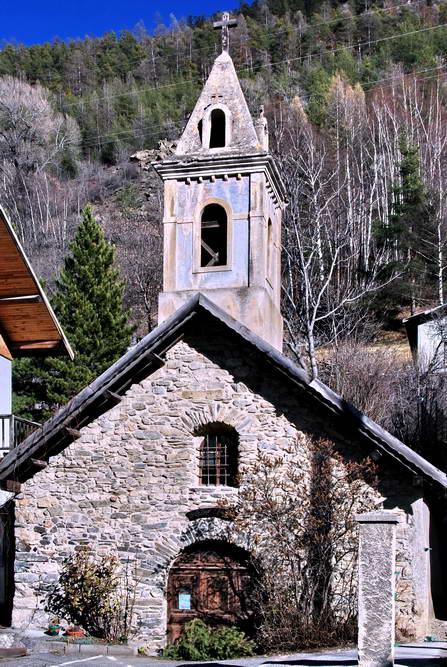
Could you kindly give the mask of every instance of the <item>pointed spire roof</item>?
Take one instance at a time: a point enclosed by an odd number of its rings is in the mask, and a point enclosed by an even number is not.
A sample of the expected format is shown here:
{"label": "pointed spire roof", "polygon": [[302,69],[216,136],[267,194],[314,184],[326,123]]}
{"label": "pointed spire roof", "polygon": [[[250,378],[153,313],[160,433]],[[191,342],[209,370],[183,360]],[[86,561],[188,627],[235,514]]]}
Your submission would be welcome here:
{"label": "pointed spire roof", "polygon": [[[223,51],[216,59],[211,72],[175,150],[177,155],[197,154],[202,155],[214,155],[222,153],[247,152],[262,150],[254,125],[231,58],[227,51]],[[225,147],[209,148],[210,119],[213,109],[220,109],[226,113]]]}

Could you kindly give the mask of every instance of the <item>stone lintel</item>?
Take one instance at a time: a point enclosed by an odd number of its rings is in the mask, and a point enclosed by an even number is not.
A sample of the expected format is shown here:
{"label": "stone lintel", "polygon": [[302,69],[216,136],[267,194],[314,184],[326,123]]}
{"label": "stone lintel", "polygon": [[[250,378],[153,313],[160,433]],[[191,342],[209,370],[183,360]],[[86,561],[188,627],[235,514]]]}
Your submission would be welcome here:
{"label": "stone lintel", "polygon": [[373,511],[358,515],[357,514],[355,518],[357,522],[362,524],[371,523],[392,523],[396,524],[400,522],[400,516],[397,512],[389,510],[380,510],[378,511]]}

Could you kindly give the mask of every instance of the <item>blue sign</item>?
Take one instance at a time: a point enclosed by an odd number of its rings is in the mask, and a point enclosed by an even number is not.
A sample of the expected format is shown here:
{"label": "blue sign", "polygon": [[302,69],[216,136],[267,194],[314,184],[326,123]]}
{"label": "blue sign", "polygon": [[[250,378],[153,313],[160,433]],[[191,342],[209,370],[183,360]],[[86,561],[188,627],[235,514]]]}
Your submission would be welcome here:
{"label": "blue sign", "polygon": [[180,593],[178,597],[178,609],[181,610],[190,610],[191,608],[191,594],[187,593]]}

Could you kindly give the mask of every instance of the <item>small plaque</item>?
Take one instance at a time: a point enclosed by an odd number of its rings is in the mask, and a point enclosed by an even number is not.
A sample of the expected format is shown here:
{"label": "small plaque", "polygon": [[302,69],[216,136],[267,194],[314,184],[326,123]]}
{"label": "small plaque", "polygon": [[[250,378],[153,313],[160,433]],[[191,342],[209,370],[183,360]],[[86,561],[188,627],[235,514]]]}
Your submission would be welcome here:
{"label": "small plaque", "polygon": [[190,610],[191,608],[191,594],[187,593],[180,593],[178,597],[178,609],[181,610]]}

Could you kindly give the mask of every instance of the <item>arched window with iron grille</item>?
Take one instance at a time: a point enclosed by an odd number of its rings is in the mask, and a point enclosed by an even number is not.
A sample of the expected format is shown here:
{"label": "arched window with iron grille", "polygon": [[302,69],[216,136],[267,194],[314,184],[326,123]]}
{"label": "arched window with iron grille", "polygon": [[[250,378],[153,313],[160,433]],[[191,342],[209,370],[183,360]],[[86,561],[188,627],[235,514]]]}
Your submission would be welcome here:
{"label": "arched window with iron grille", "polygon": [[203,438],[200,445],[199,456],[199,480],[202,485],[214,485],[237,486],[238,452],[238,441],[236,432],[229,427],[220,429],[214,426],[202,432]]}

